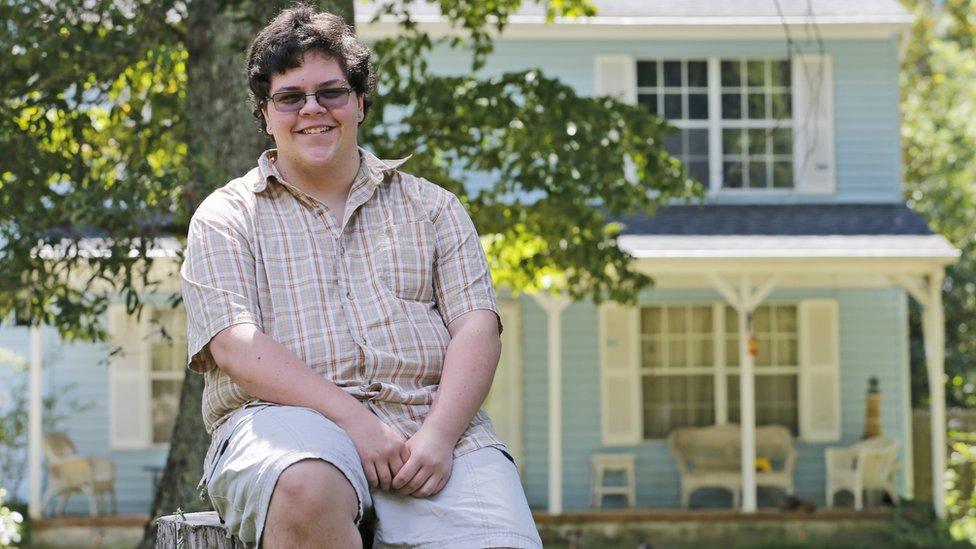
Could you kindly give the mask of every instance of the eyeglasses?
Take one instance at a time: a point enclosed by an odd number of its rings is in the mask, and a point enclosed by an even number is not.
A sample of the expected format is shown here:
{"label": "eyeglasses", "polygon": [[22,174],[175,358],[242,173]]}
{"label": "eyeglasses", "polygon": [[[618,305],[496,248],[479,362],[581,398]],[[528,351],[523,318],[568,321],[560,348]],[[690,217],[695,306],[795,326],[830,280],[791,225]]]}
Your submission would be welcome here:
{"label": "eyeglasses", "polygon": [[343,107],[347,104],[350,93],[353,91],[351,87],[330,87],[317,90],[313,93],[304,93],[300,91],[283,91],[271,95],[270,100],[274,105],[277,112],[293,112],[298,111],[303,108],[307,101],[307,97],[314,96],[318,104],[322,107],[328,109],[335,109]]}

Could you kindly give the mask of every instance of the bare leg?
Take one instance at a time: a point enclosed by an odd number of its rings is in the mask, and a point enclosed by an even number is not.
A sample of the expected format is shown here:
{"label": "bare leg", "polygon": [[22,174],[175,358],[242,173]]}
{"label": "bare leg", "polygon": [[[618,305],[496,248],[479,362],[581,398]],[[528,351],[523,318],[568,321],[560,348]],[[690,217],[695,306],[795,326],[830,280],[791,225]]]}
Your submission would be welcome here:
{"label": "bare leg", "polygon": [[336,467],[322,460],[310,459],[297,462],[290,466],[280,475],[272,495],[262,538],[262,546],[272,549],[283,548],[292,549],[316,547],[337,548],[361,548],[361,539],[355,523],[358,507],[356,494],[348,480]]}

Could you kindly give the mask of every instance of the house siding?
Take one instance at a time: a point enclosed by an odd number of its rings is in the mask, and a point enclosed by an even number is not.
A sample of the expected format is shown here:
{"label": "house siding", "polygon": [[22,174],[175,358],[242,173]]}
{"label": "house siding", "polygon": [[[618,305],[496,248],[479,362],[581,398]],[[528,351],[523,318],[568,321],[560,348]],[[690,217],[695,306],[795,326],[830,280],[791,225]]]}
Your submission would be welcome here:
{"label": "house siding", "polygon": [[[795,479],[798,497],[822,505],[824,501],[825,472],[823,452],[826,447],[850,445],[860,439],[863,428],[866,391],[869,377],[878,376],[882,392],[882,431],[904,443],[900,451],[901,462],[905,465],[909,428],[905,421],[908,402],[904,400],[907,380],[908,358],[903,339],[907,320],[906,296],[901,289],[827,289],[775,291],[768,299],[789,301],[810,298],[832,298],[838,301],[841,336],[841,389],[842,437],[840,441],[826,444],[797,443],[798,457]],[[590,302],[572,304],[563,314],[563,481],[564,507],[568,509],[589,507],[589,455],[599,452],[627,451],[636,453],[638,461],[637,504],[643,507],[675,507],[679,501],[678,473],[664,441],[651,441],[635,446],[602,446],[600,428],[598,332],[597,308]],[[536,306],[524,302],[527,317],[525,336],[525,387],[527,418],[525,437],[529,452],[525,480],[530,506],[543,507],[547,504],[545,456],[546,422],[528,420],[532,415],[545,416],[547,388],[545,370],[546,339],[544,315],[529,312]],[[653,290],[642,294],[640,304],[694,301],[720,301],[716,292]],[[728,505],[730,497],[720,492],[701,491],[693,497],[693,505]],[[776,505],[776,492],[760,492],[760,505]],[[904,490],[906,481],[903,469],[898,474],[897,484]]]}
{"label": "house siding", "polygon": [[[899,66],[897,41],[892,39],[837,39],[824,41],[824,52],[832,55],[834,68],[835,136],[837,193],[829,196],[806,196],[788,192],[769,193],[759,192],[722,193],[710,197],[709,202],[736,204],[839,203],[881,203],[902,201],[902,178],[900,154]],[[483,71],[484,76],[541,67],[544,75],[558,78],[584,96],[594,93],[594,56],[601,54],[626,54],[641,58],[701,58],[709,56],[738,57],[784,57],[788,54],[786,40],[700,40],[687,42],[676,40],[499,40]],[[435,72],[442,74],[463,74],[470,68],[463,53],[441,49],[431,55],[430,65]],[[488,177],[468,177],[469,188],[476,189],[489,183]],[[806,54],[820,51],[815,43],[801,42],[798,47]]]}
{"label": "house siding", "polygon": [[[62,413],[70,410],[68,403],[75,402],[83,408],[81,412],[57,422],[56,428],[68,433],[81,456],[102,455],[114,461],[116,466],[116,494],[119,514],[148,513],[153,498],[151,473],[145,470],[146,465],[162,466],[166,458],[166,449],[128,450],[111,450],[109,442],[109,382],[107,358],[111,347],[103,343],[69,342],[60,339],[54,329],[46,327],[42,329],[43,374],[43,395],[58,395],[57,408]],[[27,327],[7,327],[0,330],[0,346],[29,360],[29,335]],[[88,498],[76,493],[70,499],[65,513],[88,514]],[[29,486],[26,477],[16,496],[24,502],[29,498]]]}

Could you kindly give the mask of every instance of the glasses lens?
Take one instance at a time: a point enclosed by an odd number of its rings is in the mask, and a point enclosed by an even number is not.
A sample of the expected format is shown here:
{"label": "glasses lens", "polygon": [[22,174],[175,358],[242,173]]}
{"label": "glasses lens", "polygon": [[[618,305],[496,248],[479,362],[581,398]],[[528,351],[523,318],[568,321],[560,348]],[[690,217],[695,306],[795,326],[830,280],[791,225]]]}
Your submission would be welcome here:
{"label": "glasses lens", "polygon": [[291,112],[301,109],[305,102],[305,96],[300,92],[282,92],[271,96],[277,110],[284,112]]}
{"label": "glasses lens", "polygon": [[340,108],[346,105],[350,92],[349,88],[324,88],[316,91],[315,96],[319,105],[328,109]]}

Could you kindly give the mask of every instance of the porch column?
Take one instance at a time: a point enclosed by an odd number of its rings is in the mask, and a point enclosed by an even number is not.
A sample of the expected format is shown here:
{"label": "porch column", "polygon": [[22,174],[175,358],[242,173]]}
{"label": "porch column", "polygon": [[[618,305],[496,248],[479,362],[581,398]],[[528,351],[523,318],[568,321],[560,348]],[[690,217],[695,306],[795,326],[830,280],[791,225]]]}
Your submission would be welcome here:
{"label": "porch column", "polygon": [[928,302],[924,308],[923,319],[923,334],[930,399],[933,500],[935,513],[940,518],[946,518],[944,477],[946,462],[945,378],[944,363],[945,334],[942,295],[942,288],[944,277],[944,272],[940,269],[929,275],[927,284]]}
{"label": "porch column", "polygon": [[921,283],[914,279],[904,276],[896,278],[907,291],[923,307],[922,324],[928,385],[930,394],[930,419],[932,463],[932,492],[934,512],[940,518],[946,517],[944,476],[946,464],[945,376],[944,367],[944,355],[945,341],[942,290],[944,271],[940,268],[923,277]]}
{"label": "porch column", "polygon": [[773,277],[754,290],[749,275],[741,275],[738,289],[718,275],[711,275],[711,279],[716,288],[738,313],[740,368],[740,413],[742,494],[741,511],[752,514],[757,508],[757,500],[755,468],[755,402],[754,379],[754,357],[749,353],[748,346],[749,335],[751,331],[750,318],[755,309],[771,292],[778,281],[778,277]]}
{"label": "porch column", "polygon": [[547,314],[547,360],[548,382],[548,457],[549,464],[548,487],[548,511],[552,514],[560,514],[562,510],[562,444],[561,367],[562,363],[561,318],[562,311],[569,305],[570,300],[564,296],[547,293],[533,294],[533,298]]}
{"label": "porch column", "polygon": [[43,509],[41,508],[42,426],[42,346],[41,327],[33,325],[29,329],[30,357],[29,366],[28,451],[29,487],[28,515],[32,518],[41,518]]}

